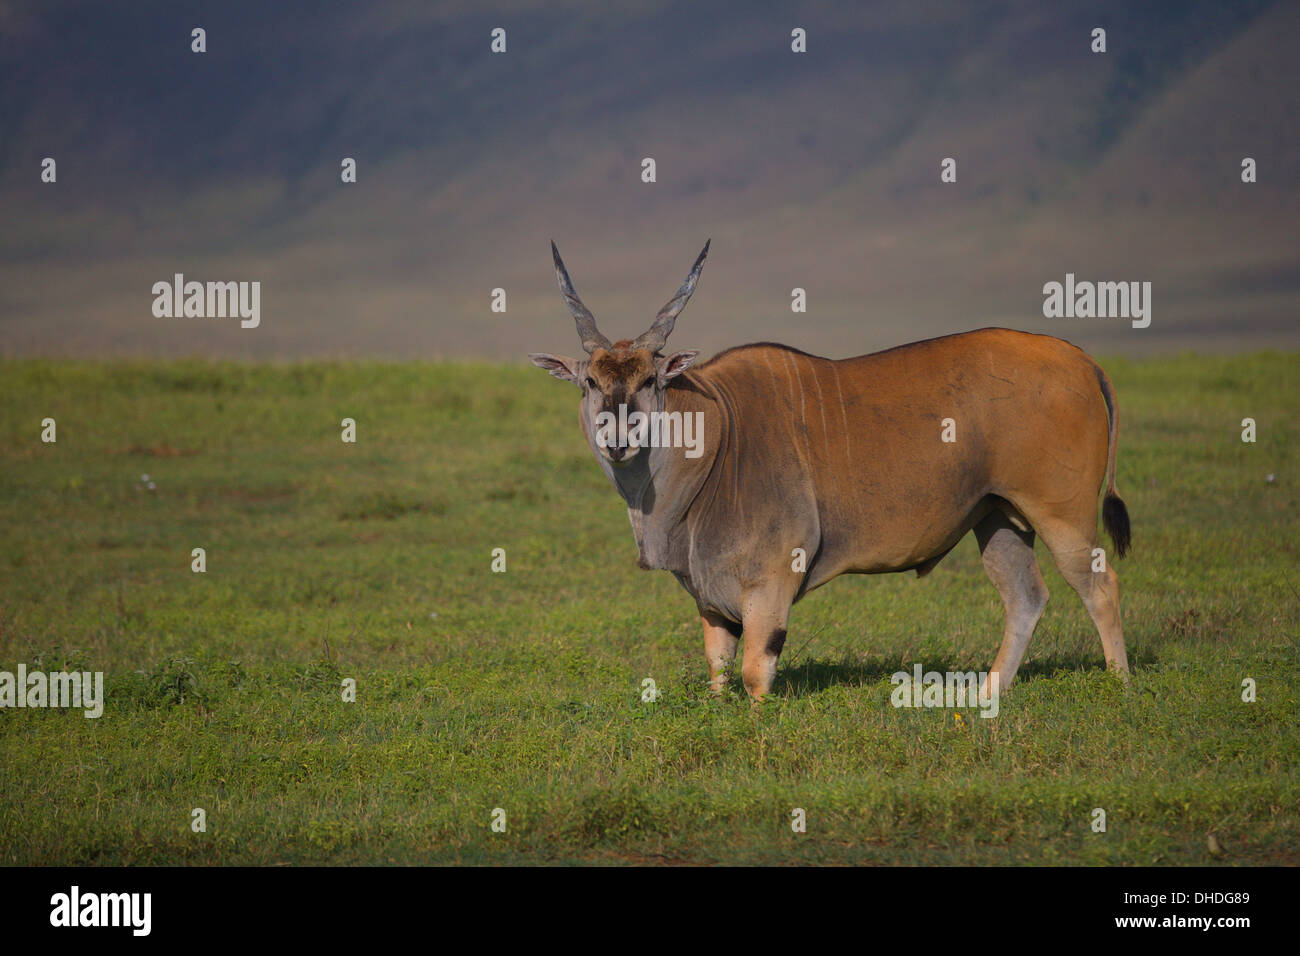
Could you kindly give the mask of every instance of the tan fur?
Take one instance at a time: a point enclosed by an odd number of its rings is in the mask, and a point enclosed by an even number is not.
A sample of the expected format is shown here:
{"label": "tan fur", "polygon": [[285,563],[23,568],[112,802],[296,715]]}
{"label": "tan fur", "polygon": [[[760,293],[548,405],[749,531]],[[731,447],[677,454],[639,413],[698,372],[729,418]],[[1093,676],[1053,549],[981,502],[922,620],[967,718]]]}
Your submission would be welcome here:
{"label": "tan fur", "polygon": [[[706,465],[679,460],[662,472],[664,484],[708,470],[692,507],[676,518],[686,535],[663,565],[676,573],[705,613],[744,623],[746,642],[745,686],[758,698],[769,691],[776,657],[748,638],[754,628],[765,634],[782,628],[791,603],[840,574],[917,570],[924,574],[966,534],[984,522],[984,561],[1008,608],[1008,630],[995,666],[1004,689],[1010,684],[1047,595],[1033,558],[1031,529],[1041,535],[1066,579],[1079,593],[1102,635],[1107,661],[1127,672],[1114,571],[1092,572],[1092,549],[1097,546],[1098,493],[1107,474],[1110,425],[1095,365],[1080,349],[1053,337],[991,329],[931,340],[838,362],[767,344],[735,348],[687,372],[667,389],[667,409],[705,410],[708,441],[718,443]],[[793,548],[803,548],[809,558],[805,575],[790,570]],[[955,421],[956,443],[941,442],[943,419]]]}
{"label": "tan fur", "polygon": [[[992,669],[1009,688],[1049,596],[1033,554],[1039,536],[1092,617],[1109,666],[1126,676],[1128,662],[1119,614],[1119,583],[1107,554],[1104,570],[1094,570],[1099,493],[1105,480],[1105,523],[1120,554],[1129,543],[1128,515],[1114,484],[1120,417],[1111,381],[1085,353],[1061,339],[1002,329],[982,329],[836,361],[770,343],[737,347],[693,368],[695,351],[660,355],[678,313],[692,294],[708,250],[707,242],[685,282],[640,338],[608,343],[574,289],[553,242],[556,277],[589,359],[576,360],[538,352],[532,362],[583,390],[579,419],[596,461],[627,503],[640,567],[669,570],[694,598],[702,618],[710,687],[723,689],[741,634],[745,641],[744,686],[756,702],[770,693],[793,602],[840,575],[909,570],[925,576],[973,528],[986,570],[1006,609],[1006,628]],[[593,420],[626,405],[625,410],[703,416],[703,455],[690,459],[682,447],[643,447],[632,439],[613,448],[597,441]],[[956,429],[956,441],[942,441],[946,422]]]}
{"label": "tan fur", "polygon": [[[704,416],[705,454],[692,460],[679,448],[652,448],[613,463],[592,444],[598,462],[626,500],[642,567],[670,570],[694,598],[702,618],[711,687],[724,686],[742,627],[746,647],[742,673],[747,692],[760,701],[771,689],[792,603],[841,574],[931,570],[968,532],[975,531],[986,571],[1002,598],[1008,621],[993,669],[1004,689],[1011,684],[1048,597],[1032,549],[1041,536],[1064,578],[1079,594],[1100,634],[1107,663],[1123,676],[1128,670],[1119,611],[1118,581],[1107,554],[1105,571],[1093,571],[1093,549],[1098,546],[1098,496],[1103,484],[1123,512],[1113,485],[1119,417],[1108,378],[1084,352],[1060,339],[1002,329],[984,329],[835,361],[769,343],[738,347],[676,375],[663,387],[638,393],[645,407]],[[572,381],[590,375],[599,387],[584,394],[583,428],[591,442],[590,414],[616,397],[636,390],[673,360],[623,342],[594,349],[586,366],[549,356],[533,357],[545,368],[574,366]],[[941,441],[946,418],[955,423],[956,441]],[[804,571],[791,566],[795,548],[807,555]]]}

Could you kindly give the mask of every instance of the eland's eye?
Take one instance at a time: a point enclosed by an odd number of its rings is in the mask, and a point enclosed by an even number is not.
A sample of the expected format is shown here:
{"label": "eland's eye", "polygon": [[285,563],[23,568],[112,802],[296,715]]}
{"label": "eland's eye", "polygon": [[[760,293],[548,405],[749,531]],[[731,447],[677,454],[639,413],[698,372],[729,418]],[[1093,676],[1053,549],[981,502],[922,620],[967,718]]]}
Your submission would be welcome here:
{"label": "eland's eye", "polygon": [[592,377],[588,376],[586,379],[586,384],[588,388],[593,389],[597,389],[597,384]]}

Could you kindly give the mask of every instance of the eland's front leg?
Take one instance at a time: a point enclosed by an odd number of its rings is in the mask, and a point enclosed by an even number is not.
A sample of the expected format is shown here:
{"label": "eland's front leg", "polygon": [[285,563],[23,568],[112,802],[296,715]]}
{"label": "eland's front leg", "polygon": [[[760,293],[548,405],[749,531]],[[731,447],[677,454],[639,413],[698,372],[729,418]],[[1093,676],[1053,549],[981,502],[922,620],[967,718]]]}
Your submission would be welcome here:
{"label": "eland's front leg", "polygon": [[730,679],[741,631],[740,625],[713,612],[700,609],[704,635],[705,652],[708,665],[710,682],[710,691],[715,694],[720,694]]}
{"label": "eland's front leg", "polygon": [[742,670],[744,684],[754,703],[759,703],[769,694],[775,677],[778,659],[785,642],[787,621],[790,604],[789,599],[768,594],[757,593],[749,596],[744,603],[742,614],[745,645]]}

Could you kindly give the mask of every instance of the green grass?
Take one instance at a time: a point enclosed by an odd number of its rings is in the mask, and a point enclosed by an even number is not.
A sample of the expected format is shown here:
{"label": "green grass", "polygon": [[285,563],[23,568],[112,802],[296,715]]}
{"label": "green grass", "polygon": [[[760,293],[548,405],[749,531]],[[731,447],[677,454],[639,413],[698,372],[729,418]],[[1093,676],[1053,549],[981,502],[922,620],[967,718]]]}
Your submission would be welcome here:
{"label": "green grass", "polygon": [[[842,577],[795,607],[773,702],[755,711],[739,696],[710,700],[694,604],[668,574],[639,571],[624,508],[591,459],[576,425],[576,392],[532,368],[457,364],[0,361],[0,668],[104,670],[108,703],[100,720],[61,710],[0,710],[0,862],[13,863],[732,862],[1182,864],[1300,863],[1300,674],[1297,554],[1297,355],[1107,361],[1123,414],[1118,479],[1134,522],[1134,552],[1118,566],[1133,679],[1127,692],[1103,669],[1100,643],[1080,603],[1038,548],[1052,598],[1017,683],[995,719],[889,707],[890,674],[919,660],[929,669],[987,669],[999,643],[1003,613],[969,536],[930,576]],[[358,444],[340,442],[341,418],[357,419]],[[1241,443],[1240,420],[1257,419],[1259,443]],[[57,419],[57,444],[38,440],[44,417]],[[207,549],[207,574],[190,572],[193,547]],[[807,833],[790,832],[791,808],[807,810]],[[664,695],[656,705],[639,700],[647,676]],[[1107,833],[1089,829],[1094,806],[1108,811]],[[357,703],[341,701],[342,678],[357,679]],[[506,809],[508,832],[491,832],[492,808]],[[207,833],[190,832],[194,807],[207,811]],[[1258,702],[1240,701],[1245,677],[1258,681]],[[496,547],[507,549],[507,573],[489,570]]]}

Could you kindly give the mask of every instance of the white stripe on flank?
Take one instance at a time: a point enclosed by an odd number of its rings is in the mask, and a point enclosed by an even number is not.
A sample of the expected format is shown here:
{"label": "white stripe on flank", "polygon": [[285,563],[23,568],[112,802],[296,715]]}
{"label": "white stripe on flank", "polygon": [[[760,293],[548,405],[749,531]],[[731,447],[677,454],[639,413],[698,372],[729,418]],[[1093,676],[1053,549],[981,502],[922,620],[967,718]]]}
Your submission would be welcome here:
{"label": "white stripe on flank", "polygon": [[823,427],[823,439],[822,446],[828,453],[829,445],[829,435],[827,427],[824,409],[824,398],[821,390],[816,367],[814,366],[811,358],[809,358],[809,362],[812,380],[818,391],[818,405]]}
{"label": "white stripe on flank", "polygon": [[[797,360],[794,354],[784,351],[783,356],[789,364],[794,373],[795,379],[798,382],[801,408],[801,419],[805,442],[805,460],[811,468],[812,457],[809,432],[806,421],[805,406],[805,392],[797,366]],[[793,382],[791,388],[793,405]]]}
{"label": "white stripe on flank", "polygon": [[849,431],[846,410],[838,375],[837,367],[832,360],[831,368],[834,375],[844,427],[844,436],[846,452],[846,458],[851,467],[851,452]]}

